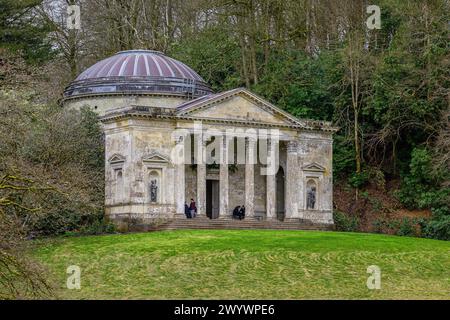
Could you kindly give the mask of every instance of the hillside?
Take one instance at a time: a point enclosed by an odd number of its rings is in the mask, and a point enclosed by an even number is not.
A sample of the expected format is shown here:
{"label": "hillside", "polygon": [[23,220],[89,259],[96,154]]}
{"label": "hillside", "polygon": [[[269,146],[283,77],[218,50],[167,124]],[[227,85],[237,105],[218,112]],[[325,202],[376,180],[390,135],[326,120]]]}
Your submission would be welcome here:
{"label": "hillside", "polygon": [[[60,298],[71,299],[280,299],[436,299],[447,299],[450,288],[448,273],[450,266],[450,243],[444,241],[370,234],[302,231],[269,231],[255,230],[235,231],[227,230],[217,231],[182,230],[161,232],[67,238],[38,243],[34,256],[47,266],[57,287],[56,293]],[[77,264],[81,269],[81,290],[69,290],[65,288],[66,278],[66,267]],[[369,290],[366,285],[368,276],[367,269],[371,264],[381,267],[381,290]]]}

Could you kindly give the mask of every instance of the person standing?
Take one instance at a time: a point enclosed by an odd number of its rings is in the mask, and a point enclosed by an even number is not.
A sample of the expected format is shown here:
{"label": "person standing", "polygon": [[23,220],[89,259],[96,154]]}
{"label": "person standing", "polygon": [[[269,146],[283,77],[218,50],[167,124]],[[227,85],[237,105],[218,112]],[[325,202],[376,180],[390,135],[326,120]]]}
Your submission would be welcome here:
{"label": "person standing", "polygon": [[191,198],[191,201],[189,209],[190,209],[191,218],[195,218],[196,217],[197,209],[196,204],[194,200],[194,199]]}

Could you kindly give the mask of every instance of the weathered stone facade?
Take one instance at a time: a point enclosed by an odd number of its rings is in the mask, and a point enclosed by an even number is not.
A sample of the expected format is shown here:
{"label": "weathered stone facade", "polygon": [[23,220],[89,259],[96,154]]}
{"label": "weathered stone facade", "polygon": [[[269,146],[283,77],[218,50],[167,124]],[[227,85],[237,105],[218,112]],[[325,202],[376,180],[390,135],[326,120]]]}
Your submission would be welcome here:
{"label": "weathered stone facade", "polygon": [[[240,88],[217,94],[206,94],[199,97],[161,92],[135,92],[116,94],[109,93],[73,95],[65,99],[65,106],[78,108],[86,104],[99,113],[105,134],[106,213],[111,219],[134,218],[144,222],[159,218],[184,218],[184,206],[192,197],[196,202],[199,216],[223,219],[230,219],[234,208],[239,205],[246,205],[246,219],[277,219],[332,224],[332,136],[336,129],[326,122],[297,119],[245,89]],[[142,58],[138,55],[135,59],[139,64]],[[108,64],[104,63],[99,72]]]}

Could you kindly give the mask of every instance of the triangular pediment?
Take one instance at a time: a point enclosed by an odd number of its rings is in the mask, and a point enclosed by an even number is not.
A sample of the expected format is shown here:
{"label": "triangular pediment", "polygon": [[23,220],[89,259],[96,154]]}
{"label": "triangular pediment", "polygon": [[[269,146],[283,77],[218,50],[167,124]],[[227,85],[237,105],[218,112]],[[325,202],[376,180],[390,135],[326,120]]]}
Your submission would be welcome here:
{"label": "triangular pediment", "polygon": [[322,166],[314,162],[315,163],[311,163],[304,166],[303,167],[302,169],[305,171],[323,172],[325,171],[325,168]]}
{"label": "triangular pediment", "polygon": [[276,125],[296,125],[301,124],[296,118],[249,91],[242,88],[227,91],[222,93],[200,98],[184,104],[177,108],[177,114],[181,116],[193,118],[218,120],[223,121],[230,121],[251,122],[264,123]]}
{"label": "triangular pediment", "polygon": [[125,157],[119,154],[113,154],[109,159],[108,161],[112,164],[115,163],[121,163],[125,162]]}
{"label": "triangular pediment", "polygon": [[143,161],[146,162],[161,163],[165,163],[169,162],[169,158],[168,157],[157,152],[154,152],[150,154],[144,157],[143,156]]}

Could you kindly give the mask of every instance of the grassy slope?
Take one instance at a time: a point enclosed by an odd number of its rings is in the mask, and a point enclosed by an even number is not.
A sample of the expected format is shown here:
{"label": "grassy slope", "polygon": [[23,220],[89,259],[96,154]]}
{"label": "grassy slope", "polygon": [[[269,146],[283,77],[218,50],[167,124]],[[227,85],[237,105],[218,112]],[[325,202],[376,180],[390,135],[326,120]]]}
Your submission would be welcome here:
{"label": "grassy slope", "polygon": [[[34,254],[48,266],[60,288],[57,292],[60,298],[93,299],[125,298],[170,299],[182,298],[221,299],[262,299],[369,298],[435,298],[450,299],[450,242],[413,238],[351,233],[250,230],[239,231],[223,230],[217,231],[181,230],[164,232],[57,239],[38,246]],[[65,289],[66,269],[68,265],[78,265],[82,268],[81,283],[82,288],[78,291]],[[369,265],[378,265],[382,271],[382,290],[368,290],[366,286],[367,275],[366,270]]]}

